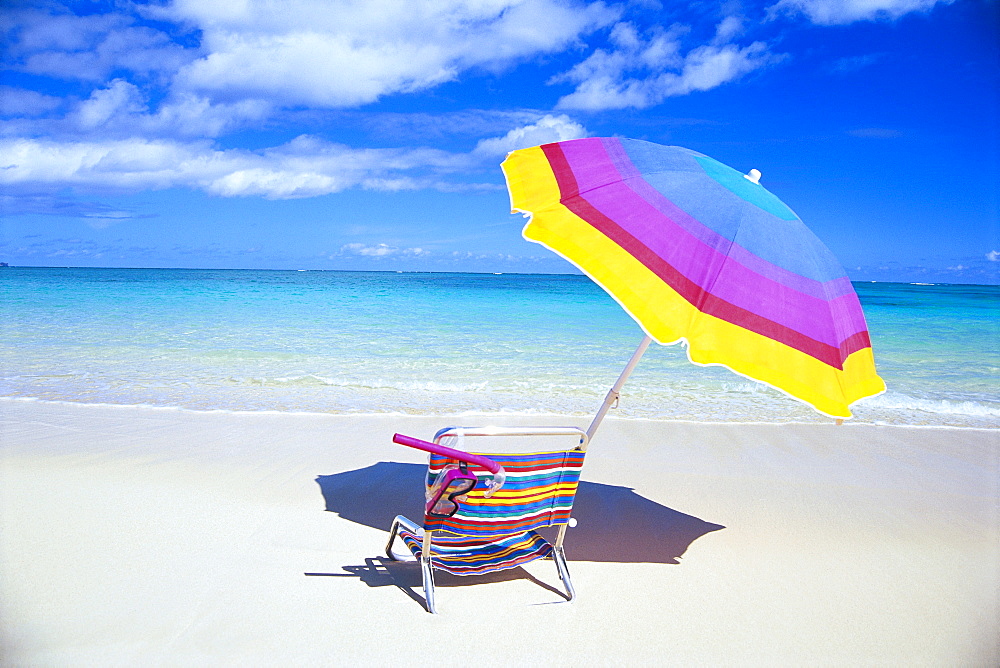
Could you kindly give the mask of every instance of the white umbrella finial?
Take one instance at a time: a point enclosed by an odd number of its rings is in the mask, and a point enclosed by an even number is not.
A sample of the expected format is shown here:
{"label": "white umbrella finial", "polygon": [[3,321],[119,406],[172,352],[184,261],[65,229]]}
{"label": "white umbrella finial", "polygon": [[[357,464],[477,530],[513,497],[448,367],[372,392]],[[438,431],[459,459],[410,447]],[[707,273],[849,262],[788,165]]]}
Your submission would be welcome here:
{"label": "white umbrella finial", "polygon": [[754,183],[758,184],[761,177],[761,172],[756,169],[752,169],[743,177]]}

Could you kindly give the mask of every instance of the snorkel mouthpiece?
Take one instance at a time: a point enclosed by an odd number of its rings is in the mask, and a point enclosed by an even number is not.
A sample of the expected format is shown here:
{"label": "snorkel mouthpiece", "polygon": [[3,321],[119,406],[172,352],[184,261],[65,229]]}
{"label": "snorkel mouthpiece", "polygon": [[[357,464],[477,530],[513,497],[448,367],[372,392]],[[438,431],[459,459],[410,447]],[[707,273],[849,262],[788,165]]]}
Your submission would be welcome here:
{"label": "snorkel mouthpiece", "polygon": [[498,470],[494,472],[491,480],[485,481],[487,488],[483,495],[486,499],[490,497],[504,485],[506,478],[505,469],[501,466],[498,465]]}

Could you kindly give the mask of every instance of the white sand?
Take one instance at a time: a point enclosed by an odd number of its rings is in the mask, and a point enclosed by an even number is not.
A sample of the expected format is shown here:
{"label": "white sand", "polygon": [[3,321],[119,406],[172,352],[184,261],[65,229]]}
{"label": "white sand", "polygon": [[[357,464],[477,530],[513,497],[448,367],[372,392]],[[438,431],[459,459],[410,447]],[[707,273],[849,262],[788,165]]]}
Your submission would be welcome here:
{"label": "white sand", "polygon": [[[546,585],[559,586],[553,563],[545,560],[494,578],[439,578],[437,617],[427,614],[420,603],[420,572],[411,564],[385,564],[386,517],[420,508],[420,453],[390,443],[395,430],[427,439],[454,418],[209,413],[0,400],[0,665],[120,665],[473,664],[754,664],[999,665],[1000,656],[1000,431],[827,425],[710,425],[608,419],[591,447],[567,549],[578,599],[568,604]],[[493,417],[487,424],[526,424],[540,421]]]}

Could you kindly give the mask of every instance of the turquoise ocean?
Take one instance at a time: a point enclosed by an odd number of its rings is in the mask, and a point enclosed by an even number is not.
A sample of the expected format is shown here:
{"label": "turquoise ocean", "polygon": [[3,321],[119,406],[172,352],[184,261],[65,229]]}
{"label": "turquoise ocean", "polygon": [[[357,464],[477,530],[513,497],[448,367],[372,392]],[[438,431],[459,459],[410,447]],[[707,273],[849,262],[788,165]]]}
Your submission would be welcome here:
{"label": "turquoise ocean", "polygon": [[[641,330],[602,289],[580,275],[558,275],[222,270],[0,268],[0,398],[165,407],[201,410],[460,415],[464,413],[592,415],[642,338]],[[855,285],[865,310],[879,371],[889,391],[854,404],[855,420],[866,423],[999,427],[1000,419],[1000,286],[861,283]],[[688,363],[684,346],[653,346],[633,374],[613,415],[637,418],[718,422],[831,422],[806,406],[773,389],[717,367],[703,368]]]}

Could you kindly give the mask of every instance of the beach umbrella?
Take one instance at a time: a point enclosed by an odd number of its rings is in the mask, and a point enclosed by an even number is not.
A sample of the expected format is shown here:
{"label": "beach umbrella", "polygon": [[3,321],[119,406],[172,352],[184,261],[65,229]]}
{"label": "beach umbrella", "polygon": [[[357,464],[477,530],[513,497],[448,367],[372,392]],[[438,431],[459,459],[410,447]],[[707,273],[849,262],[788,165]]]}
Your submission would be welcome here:
{"label": "beach umbrella", "polygon": [[700,365],[722,365],[743,376],[766,383],[834,418],[848,418],[853,401],[885,391],[885,385],[876,373],[870,340],[860,303],[849,280],[834,256],[785,204],[760,184],[760,171],[752,170],[746,175],[707,156],[684,148],[620,138],[585,138],[513,151],[502,164],[513,210],[530,217],[522,236],[545,246],[572,262],[620,303],[647,335],[607,397],[589,431],[592,435],[651,340],[665,345],[685,341],[690,362]]}

